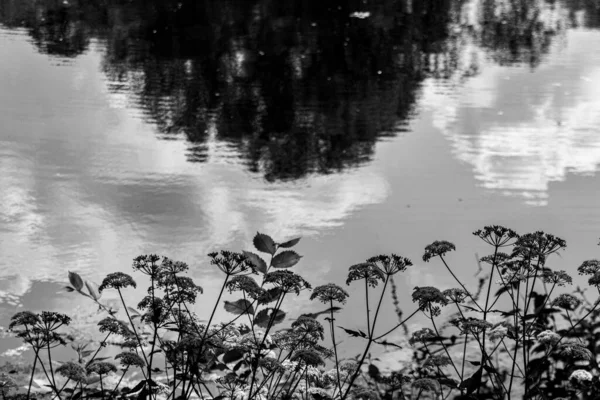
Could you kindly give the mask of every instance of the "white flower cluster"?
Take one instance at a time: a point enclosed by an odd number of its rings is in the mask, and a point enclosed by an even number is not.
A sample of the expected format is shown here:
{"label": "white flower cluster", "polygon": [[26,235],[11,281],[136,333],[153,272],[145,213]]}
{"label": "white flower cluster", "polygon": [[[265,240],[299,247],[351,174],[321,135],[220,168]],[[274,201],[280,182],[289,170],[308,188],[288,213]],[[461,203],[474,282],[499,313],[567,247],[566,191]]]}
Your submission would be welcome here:
{"label": "white flower cluster", "polygon": [[574,371],[569,378],[569,380],[574,380],[580,383],[585,382],[589,382],[592,380],[592,376],[593,377],[591,373],[585,370],[581,369]]}
{"label": "white flower cluster", "polygon": [[557,343],[560,339],[560,335],[552,331],[548,330],[541,332],[537,335],[537,340],[541,343],[545,344],[546,345],[553,345]]}

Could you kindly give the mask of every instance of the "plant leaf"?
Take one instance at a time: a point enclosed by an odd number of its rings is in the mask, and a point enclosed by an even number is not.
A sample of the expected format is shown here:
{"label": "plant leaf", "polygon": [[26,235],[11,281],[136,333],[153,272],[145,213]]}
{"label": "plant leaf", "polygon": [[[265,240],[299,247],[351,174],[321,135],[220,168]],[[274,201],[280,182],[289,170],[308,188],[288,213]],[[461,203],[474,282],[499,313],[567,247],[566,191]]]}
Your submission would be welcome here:
{"label": "plant leaf", "polygon": [[354,337],[360,337],[367,338],[367,335],[362,331],[356,331],[344,328],[340,326],[341,330],[342,329],[351,336]]}
{"label": "plant leaf", "polygon": [[258,304],[267,304],[278,299],[280,295],[282,290],[278,287],[273,287],[275,288],[268,289],[258,300]]}
{"label": "plant leaf", "polygon": [[254,309],[251,302],[244,299],[240,299],[234,302],[224,301],[224,306],[225,310],[236,315],[249,314],[254,314]]}
{"label": "plant leaf", "polygon": [[247,251],[243,251],[243,253],[246,257],[255,267],[258,271],[264,274],[266,273],[268,268],[266,263],[261,257],[254,253]]}
{"label": "plant leaf", "polygon": [[278,254],[273,258],[272,263],[273,268],[289,268],[295,265],[303,256],[298,255],[295,251],[289,250],[288,251],[284,251]]}
{"label": "plant leaf", "polygon": [[240,360],[243,356],[243,352],[238,349],[233,349],[223,354],[223,358],[222,361],[227,364],[230,363]]}
{"label": "plant leaf", "polygon": [[82,278],[77,273],[69,271],[68,273],[68,277],[71,284],[77,291],[80,291],[83,287],[84,286],[84,282]]}
{"label": "plant leaf", "polygon": [[467,395],[471,394],[475,391],[481,386],[481,382],[483,373],[483,368],[479,368],[472,376],[462,382],[459,387],[461,389],[466,388]]}
{"label": "plant leaf", "polygon": [[286,316],[285,312],[279,309],[275,314],[275,309],[271,308],[266,308],[258,312],[253,322],[260,327],[264,328],[268,328],[269,322],[272,326],[274,325],[283,322]]}
{"label": "plant leaf", "polygon": [[287,241],[278,245],[279,247],[284,248],[290,248],[294,246],[299,242],[301,238],[299,237]]}
{"label": "plant leaf", "polygon": [[86,279],[85,284],[85,285],[89,293],[95,300],[99,300],[101,296],[101,294],[98,289],[98,285],[94,283],[87,280]]}
{"label": "plant leaf", "polygon": [[68,292],[72,292],[76,290],[73,287],[69,286],[65,286],[64,289]]}
{"label": "plant leaf", "polygon": [[272,255],[276,252],[276,247],[275,243],[271,237],[265,234],[262,234],[258,232],[257,233],[253,240],[254,245],[257,250],[263,252],[268,253]]}

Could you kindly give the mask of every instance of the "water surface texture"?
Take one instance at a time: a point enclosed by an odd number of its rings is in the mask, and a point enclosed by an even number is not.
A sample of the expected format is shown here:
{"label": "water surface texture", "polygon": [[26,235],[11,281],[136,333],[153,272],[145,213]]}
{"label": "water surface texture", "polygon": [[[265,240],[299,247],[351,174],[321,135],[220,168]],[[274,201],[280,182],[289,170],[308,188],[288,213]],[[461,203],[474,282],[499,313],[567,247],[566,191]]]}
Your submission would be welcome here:
{"label": "water surface texture", "polygon": [[20,307],[64,307],[73,297],[56,293],[70,269],[98,282],[107,272],[129,271],[133,257],[150,252],[189,262],[192,274],[211,296],[219,275],[206,264],[208,251],[249,249],[255,231],[266,232],[281,240],[302,235],[298,250],[304,257],[296,270],[316,284],[344,280],[347,267],[376,254],[394,252],[415,260],[415,267],[397,279],[403,301],[408,303],[412,285],[450,285],[440,265],[420,262],[424,246],[439,238],[454,241],[458,249],[450,261],[468,280],[475,272],[475,254],[487,254],[470,233],[487,224],[504,224],[522,233],[542,229],[566,239],[569,246],[554,266],[572,271],[585,259],[597,257],[600,232],[600,5],[596,0],[456,0],[280,1],[0,0],[0,307],[7,315]]}

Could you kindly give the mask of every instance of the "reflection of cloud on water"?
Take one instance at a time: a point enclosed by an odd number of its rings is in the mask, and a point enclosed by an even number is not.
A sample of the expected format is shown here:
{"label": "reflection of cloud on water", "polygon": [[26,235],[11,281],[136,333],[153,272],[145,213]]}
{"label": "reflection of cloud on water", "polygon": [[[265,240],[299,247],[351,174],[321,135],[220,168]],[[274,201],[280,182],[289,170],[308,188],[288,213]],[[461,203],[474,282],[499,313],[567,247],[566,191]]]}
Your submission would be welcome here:
{"label": "reflection of cloud on water", "polygon": [[572,31],[567,34],[567,48],[553,48],[546,63],[538,68],[535,75],[523,68],[505,68],[486,65],[481,74],[468,79],[461,87],[448,89],[449,83],[445,81],[427,80],[423,86],[423,104],[431,110],[433,123],[450,141],[456,158],[472,166],[474,175],[483,187],[508,195],[521,197],[530,205],[547,205],[549,184],[565,180],[568,173],[584,175],[594,174],[600,162],[600,137],[596,134],[600,123],[600,56],[590,53],[577,43],[585,42],[587,46],[600,46],[600,33],[592,31],[584,32]]}

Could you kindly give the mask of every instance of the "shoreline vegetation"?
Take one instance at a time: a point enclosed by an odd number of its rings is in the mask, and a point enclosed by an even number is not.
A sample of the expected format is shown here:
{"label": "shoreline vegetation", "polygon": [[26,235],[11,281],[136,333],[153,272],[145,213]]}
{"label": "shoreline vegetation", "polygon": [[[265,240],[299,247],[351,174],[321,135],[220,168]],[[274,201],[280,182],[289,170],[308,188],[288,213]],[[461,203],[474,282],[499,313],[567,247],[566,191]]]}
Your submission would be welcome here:
{"label": "shoreline vegetation", "polygon": [[[151,283],[135,308],[126,302],[122,293],[138,287],[133,277],[121,272],[111,273],[98,285],[71,271],[66,290],[95,303],[99,307],[98,328],[104,339],[82,343],[65,331],[72,319],[67,315],[50,311],[17,313],[10,319],[9,332],[23,341],[31,354],[29,366],[3,366],[0,375],[1,399],[211,399],[215,400],[354,399],[597,399],[600,395],[598,359],[600,260],[584,260],[576,271],[588,279],[589,289],[564,290],[573,283],[569,273],[546,266],[550,256],[566,248],[565,240],[540,231],[521,235],[505,227],[493,225],[474,232],[475,236],[490,246],[490,254],[478,259],[483,275],[475,291],[469,291],[452,266],[453,243],[437,240],[424,249],[423,261],[439,263],[455,281],[455,287],[443,290],[432,286],[413,288],[411,304],[399,304],[394,278],[413,265],[410,259],[394,254],[376,256],[349,268],[345,285],[357,285],[364,296],[362,311],[365,330],[350,330],[337,324],[335,316],[343,311],[349,295],[342,285],[331,283],[315,286],[291,270],[303,257],[293,250],[300,237],[280,243],[260,232],[253,238],[254,251],[209,253],[210,263],[225,275],[212,312],[199,318],[191,309],[204,290],[185,275],[188,264],[155,255],[142,255],[133,260],[134,273],[146,275]],[[407,333],[413,356],[401,369],[383,373],[372,361],[371,353],[382,347],[402,348],[390,335],[397,331]],[[310,301],[322,303],[323,311],[287,317],[284,305],[302,292],[310,292]],[[398,320],[391,329],[381,328],[383,298],[391,294]],[[358,357],[344,358],[338,343],[349,336],[362,343]],[[116,291],[122,304],[117,308],[101,300],[104,290]],[[428,325],[408,333],[406,323],[418,315]],[[228,322],[215,323],[215,312],[222,307],[233,316]],[[222,300],[227,291],[239,297],[234,301]]]}

